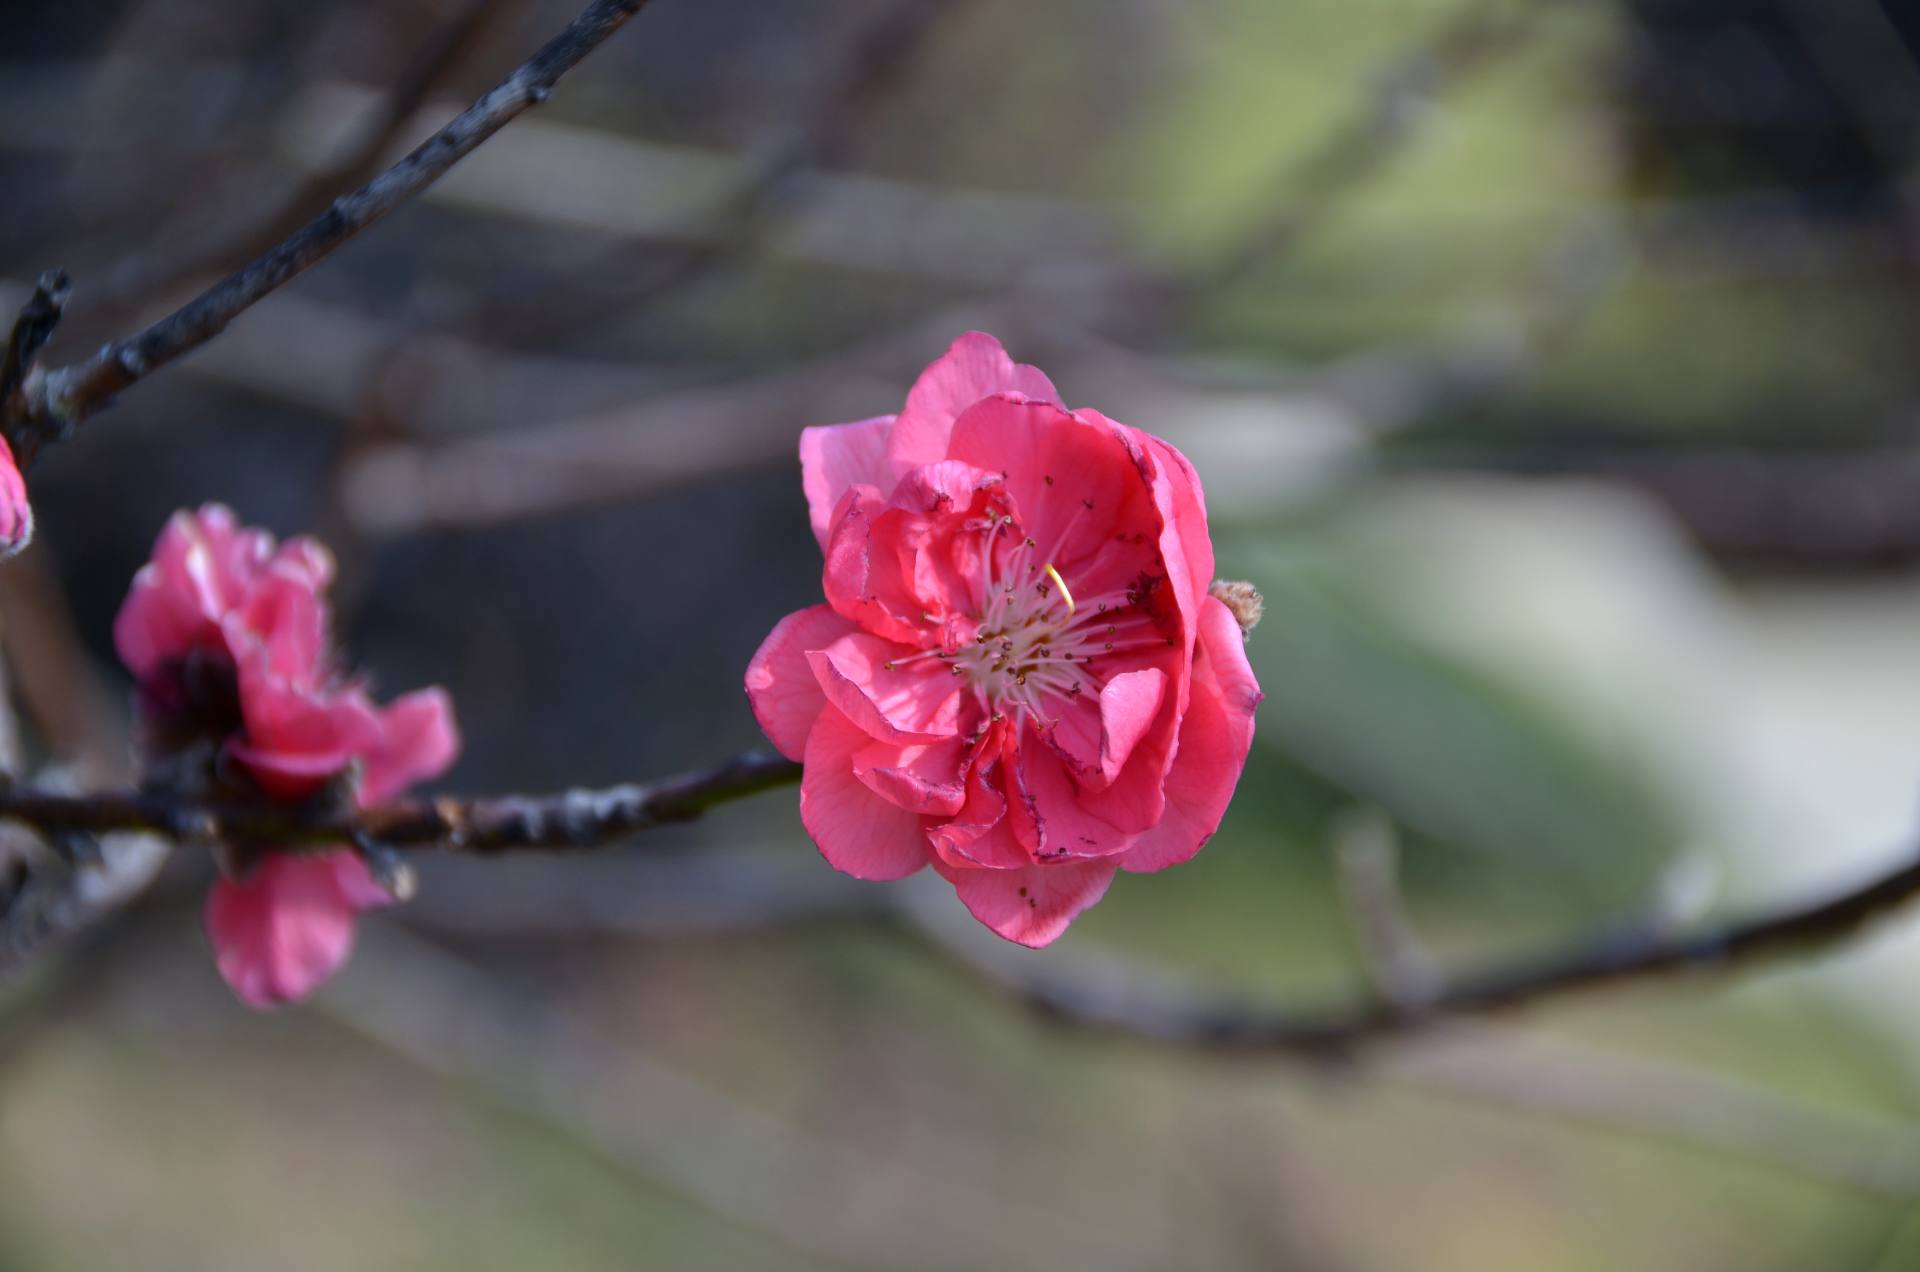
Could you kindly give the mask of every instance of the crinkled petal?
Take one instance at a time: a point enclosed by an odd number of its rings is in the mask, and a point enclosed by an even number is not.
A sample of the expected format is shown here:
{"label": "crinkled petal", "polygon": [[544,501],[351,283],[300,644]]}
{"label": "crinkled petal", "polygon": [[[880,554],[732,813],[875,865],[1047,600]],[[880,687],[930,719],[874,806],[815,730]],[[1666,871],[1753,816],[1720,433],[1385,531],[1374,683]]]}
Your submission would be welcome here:
{"label": "crinkled petal", "polygon": [[1170,681],[1167,671],[1151,666],[1112,675],[1097,697],[1053,695],[1047,700],[1054,722],[1044,735],[1055,751],[1067,762],[1080,784],[1095,790],[1107,788],[1119,775],[1138,745],[1160,720]]}
{"label": "crinkled petal", "polygon": [[888,440],[887,457],[895,476],[903,476],[914,468],[947,458],[949,437],[955,421],[968,407],[994,394],[1010,392],[1041,401],[1059,404],[1059,394],[1047,376],[1034,366],[1015,363],[995,337],[975,330],[961,335],[949,349],[923,372],[912,388]]}
{"label": "crinkled petal", "polygon": [[781,620],[760,646],[746,670],[745,686],[753,712],[766,735],[778,750],[789,759],[800,760],[804,756],[809,733],[827,701],[808,657],[809,652],[825,648],[840,638],[859,630],[855,623],[835,612],[831,606],[821,604],[792,613]]}
{"label": "crinkled petal", "polygon": [[803,477],[803,489],[808,502],[812,529],[824,552],[836,505],[853,485],[870,485],[885,495],[893,488],[894,476],[886,460],[888,436],[896,417],[888,415],[851,423],[803,428],[799,448]]}
{"label": "crinkled petal", "polygon": [[1033,856],[1043,862],[1060,859],[1109,857],[1125,852],[1134,843],[1137,828],[1118,826],[1089,807],[1074,773],[1052,748],[1030,742],[1022,751],[1017,771],[1026,791],[1034,825]]}
{"label": "crinkled petal", "polygon": [[894,661],[904,656],[898,644],[858,631],[806,656],[828,701],[876,739],[897,742],[924,742],[952,736],[960,729],[963,686],[944,661],[928,660],[905,665]]}
{"label": "crinkled petal", "polygon": [[204,909],[204,926],[215,951],[218,970],[236,994],[250,1006],[264,1009],[303,998],[337,971],[352,950],[355,914],[387,899],[373,884],[364,864],[349,851],[306,856],[275,854],[260,863],[246,879],[217,881]]}
{"label": "crinkled petal", "polygon": [[922,618],[924,608],[918,601],[899,555],[899,542],[876,532],[890,509],[874,487],[856,485],[845,494],[836,510],[825,551],[823,590],[833,609],[871,633],[905,644],[918,645],[929,638],[933,626]]}
{"label": "crinkled petal", "polygon": [[1150,667],[1113,676],[1101,691],[1099,702],[1101,733],[1099,764],[1102,775],[1108,784],[1114,780],[1159,716],[1162,704],[1168,694],[1169,678],[1160,668]]}
{"label": "crinkled petal", "polygon": [[1230,609],[1210,597],[1203,609],[1190,706],[1180,734],[1178,751],[1165,783],[1166,809],[1156,826],[1140,835],[1120,863],[1131,872],[1152,872],[1186,860],[1198,852],[1219,826],[1244,768],[1254,735],[1255,709],[1263,696],[1247,659],[1244,640]]}
{"label": "crinkled petal", "polygon": [[236,660],[265,645],[277,674],[317,678],[328,620],[322,594],[335,573],[331,555],[313,539],[297,538],[275,549],[270,534],[240,525],[229,508],[211,503],[197,510],[176,512],[159,536],[150,561],[138,573],[113,626],[117,651],[136,678],[143,681],[197,650],[227,649]]}
{"label": "crinkled petal", "polygon": [[940,859],[955,868],[1016,869],[1032,864],[1031,852],[1019,837],[1012,814],[1016,804],[1006,791],[1008,767],[1006,761],[1010,724],[994,724],[975,745],[966,776],[967,797],[964,806],[949,820],[929,828],[928,839]]}
{"label": "crinkled petal", "polygon": [[243,660],[239,667],[239,685],[245,735],[229,740],[226,749],[270,795],[283,799],[303,799],[356,758],[368,757],[382,745],[382,723],[373,705],[358,691],[321,691],[270,674],[260,657]]}
{"label": "crinkled petal", "polygon": [[1133,584],[1141,575],[1160,573],[1157,551],[1164,524],[1149,482],[1117,426],[1082,418],[1051,404],[995,394],[965,410],[951,432],[951,458],[1003,476],[1007,498],[1017,509],[1026,534],[1035,540],[1034,560],[1054,563],[1077,596],[1088,599]]}
{"label": "crinkled petal", "polygon": [[277,562],[270,565],[220,623],[229,654],[237,661],[256,656],[264,659],[267,672],[279,678],[306,684],[318,683],[326,674],[329,610],[306,572],[293,566],[281,567]]}
{"label": "crinkled petal", "polygon": [[875,740],[854,755],[854,774],[870,789],[897,806],[925,816],[952,816],[960,811],[965,801],[967,740],[956,736],[936,743],[903,745]]}
{"label": "crinkled petal", "polygon": [[824,857],[836,870],[869,881],[898,879],[914,873],[926,863],[928,855],[921,817],[878,795],[854,774],[854,757],[872,741],[869,735],[844,717],[837,709],[824,709],[809,736],[799,802],[802,822]]}
{"label": "crinkled petal", "polygon": [[1074,861],[1001,871],[956,869],[936,860],[935,868],[954,885],[957,895],[974,917],[1001,937],[1037,949],[1055,941],[1079,914],[1097,902],[1105,893],[1117,869],[1108,861]]}

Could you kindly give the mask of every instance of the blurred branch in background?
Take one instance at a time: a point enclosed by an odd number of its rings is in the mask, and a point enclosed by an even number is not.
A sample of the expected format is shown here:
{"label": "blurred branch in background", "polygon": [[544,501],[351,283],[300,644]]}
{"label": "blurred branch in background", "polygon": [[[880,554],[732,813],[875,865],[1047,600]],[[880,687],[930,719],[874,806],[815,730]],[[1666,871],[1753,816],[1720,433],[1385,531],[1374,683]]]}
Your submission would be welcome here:
{"label": "blurred branch in background", "polygon": [[1920,1197],[1920,1124],[1889,1118],[1866,1116],[1839,1106],[1799,1099],[1706,1068],[1503,1028],[1452,1022],[1400,1052],[1379,1059],[1373,1071],[1387,1081],[1407,1084],[1425,1092],[1671,1142],[1893,1198]]}
{"label": "blurred branch in background", "polygon": [[[433,93],[479,44],[487,29],[514,5],[507,0],[462,0],[461,5],[432,35],[336,155],[266,210],[234,209],[230,219],[204,230],[197,239],[169,252],[166,260],[137,255],[116,268],[106,279],[101,301],[135,308],[200,275],[223,272],[265,254],[304,227],[313,216],[313,209],[354,188],[377,172],[386,153]],[[193,224],[205,225],[205,214],[195,210]]]}
{"label": "blurred branch in background", "polygon": [[[567,306],[533,315],[517,304],[485,327],[515,343],[537,332],[545,339],[561,339],[690,286],[729,261],[747,256],[777,230],[791,206],[832,187],[830,172],[842,164],[872,112],[905,82],[924,48],[973,0],[893,0],[850,41],[829,84],[812,105],[733,168],[705,205],[689,212],[679,230],[664,235],[675,248],[663,261],[651,236],[609,251],[582,272],[581,285]],[[841,206],[856,207],[861,201],[841,199]]]}
{"label": "blurred branch in background", "polygon": [[574,22],[500,84],[387,171],[357,191],[336,200],[326,212],[251,264],[137,335],[110,344],[88,362],[26,376],[24,392],[8,403],[0,424],[24,464],[43,443],[60,438],[127,387],[220,334],[235,317],[416,195],[505,125],[548,96],[556,81],[636,14],[647,0],[595,0]]}
{"label": "blurred branch in background", "polygon": [[[910,892],[906,914],[914,928],[1014,996],[1064,1024],[1165,1044],[1231,1053],[1342,1053],[1389,1036],[1414,1032],[1452,1016],[1508,1011],[1590,988],[1681,973],[1730,970],[1756,959],[1830,947],[1920,897],[1920,860],[1823,901],[1784,907],[1772,914],[1683,934],[1670,934],[1667,917],[1570,946],[1560,954],[1535,962],[1517,960],[1471,976],[1422,978],[1414,988],[1420,996],[1404,1002],[1386,996],[1352,1009],[1296,1010],[1222,999],[1181,980],[1118,958],[1057,951],[1042,964],[999,942],[982,942],[964,914]],[[1356,923],[1364,932],[1378,920],[1357,916]]]}
{"label": "blurred branch in background", "polygon": [[1306,154],[1290,160],[1276,180],[1268,212],[1202,267],[1163,285],[1152,323],[1187,315],[1198,301],[1239,284],[1294,250],[1297,244],[1402,155],[1434,113],[1435,100],[1521,47],[1554,0],[1469,0],[1452,11],[1436,28],[1372,72],[1364,94],[1340,123]]}
{"label": "blurred branch in background", "polygon": [[[1890,1197],[1920,1197],[1920,1126],[1790,1096],[1704,1068],[1521,1031],[1513,1027],[1456,1020],[1440,1021],[1399,1048],[1365,1057],[1366,1074],[1433,1096],[1552,1117],[1628,1135],[1651,1137]],[[518,880],[513,887],[479,886],[444,897],[438,887],[404,913],[408,924],[439,934],[511,940],[675,939],[828,918],[883,919],[900,911],[893,892],[741,851],[639,860],[615,878]],[[357,1029],[369,1024],[361,1009],[344,1009],[337,989],[320,1001]],[[401,944],[403,969],[431,948],[409,940]],[[383,968],[390,946],[385,937],[371,956],[375,970]],[[951,899],[927,890],[927,906],[950,911]],[[1337,1089],[1348,1074],[1336,1070],[1319,1074]],[[907,901],[905,913],[920,915],[919,902]],[[371,970],[362,978],[384,980],[384,971]]]}

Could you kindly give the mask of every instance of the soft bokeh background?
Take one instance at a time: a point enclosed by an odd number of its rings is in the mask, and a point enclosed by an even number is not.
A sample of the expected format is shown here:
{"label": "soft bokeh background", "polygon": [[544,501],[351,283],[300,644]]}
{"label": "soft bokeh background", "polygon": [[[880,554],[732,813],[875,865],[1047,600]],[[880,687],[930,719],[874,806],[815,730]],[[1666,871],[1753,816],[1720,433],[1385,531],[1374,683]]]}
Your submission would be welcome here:
{"label": "soft bokeh background", "polygon": [[[319,531],[340,551],[344,634],[383,690],[446,683],[469,739],[451,789],[537,789],[663,774],[759,744],[738,676],[765,629],[818,591],[792,447],[800,426],[884,412],[958,331],[984,325],[1085,403],[1174,439],[1207,479],[1221,566],[1269,598],[1252,656],[1268,693],[1248,774],[1222,833],[1193,864],[1118,885],[1045,959],[1127,957],[1273,1003],[1332,1004],[1367,992],[1338,893],[1341,842],[1392,828],[1412,922],[1447,967],[1534,956],[1627,921],[1696,922],[1841,886],[1910,852],[1920,789],[1919,5],[1905,0],[659,0],[554,94],[429,193],[47,454],[33,474],[42,543],[0,572],[7,663],[40,752],[86,782],[125,768],[124,691],[107,636],[124,585],[172,508],[216,497],[281,532]],[[218,983],[196,923],[209,865],[182,857],[141,904],[10,991],[0,1015],[0,1265],[9,1268],[673,1268],[1904,1269],[1920,1265],[1920,918],[1738,978],[1600,993],[1384,1050],[1359,1067],[1206,1058],[1068,1033],[1022,1012],[896,917],[917,886],[851,886],[819,862],[784,791],[594,859],[428,863],[420,902],[370,921],[351,970],[306,1007],[256,1017]],[[578,0],[76,0],[0,3],[0,278],[10,304],[50,264],[78,280],[56,357],[76,357],[233,264],[260,227],[352,183],[357,140],[453,25],[473,19],[397,142],[425,135],[573,15]]]}

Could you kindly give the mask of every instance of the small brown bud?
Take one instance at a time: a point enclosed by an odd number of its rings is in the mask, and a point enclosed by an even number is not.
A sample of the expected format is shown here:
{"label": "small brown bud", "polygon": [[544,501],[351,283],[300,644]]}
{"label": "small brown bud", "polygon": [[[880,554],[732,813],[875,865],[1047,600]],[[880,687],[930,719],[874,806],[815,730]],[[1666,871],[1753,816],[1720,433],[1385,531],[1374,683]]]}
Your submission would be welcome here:
{"label": "small brown bud", "polygon": [[1250,582],[1240,581],[1217,580],[1210,586],[1210,595],[1224,603],[1232,612],[1242,631],[1244,639],[1250,639],[1251,634],[1264,615],[1264,598]]}

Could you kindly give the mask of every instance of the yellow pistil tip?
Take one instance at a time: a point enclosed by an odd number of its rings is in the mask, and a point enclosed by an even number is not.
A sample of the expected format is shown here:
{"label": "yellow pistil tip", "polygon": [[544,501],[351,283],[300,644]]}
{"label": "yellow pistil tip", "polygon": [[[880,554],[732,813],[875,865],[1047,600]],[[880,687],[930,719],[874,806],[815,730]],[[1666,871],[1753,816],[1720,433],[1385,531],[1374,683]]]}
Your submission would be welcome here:
{"label": "yellow pistil tip", "polygon": [[1044,571],[1052,580],[1058,588],[1067,606],[1069,617],[1076,611],[1076,605],[1073,596],[1065,581],[1052,563],[1047,563],[1044,567]]}

